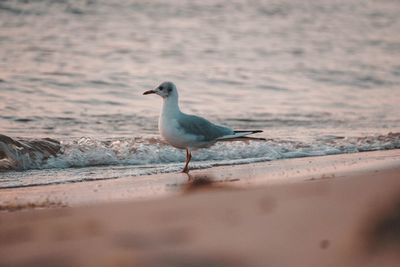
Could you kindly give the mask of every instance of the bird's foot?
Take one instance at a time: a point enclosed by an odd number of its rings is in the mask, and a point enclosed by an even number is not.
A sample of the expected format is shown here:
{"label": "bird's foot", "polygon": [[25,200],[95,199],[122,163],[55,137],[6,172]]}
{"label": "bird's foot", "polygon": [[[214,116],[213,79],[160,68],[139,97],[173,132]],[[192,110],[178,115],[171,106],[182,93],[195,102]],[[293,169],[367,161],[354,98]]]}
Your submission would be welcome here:
{"label": "bird's foot", "polygon": [[185,173],[188,174],[189,172],[189,168],[185,167],[181,172],[181,173]]}

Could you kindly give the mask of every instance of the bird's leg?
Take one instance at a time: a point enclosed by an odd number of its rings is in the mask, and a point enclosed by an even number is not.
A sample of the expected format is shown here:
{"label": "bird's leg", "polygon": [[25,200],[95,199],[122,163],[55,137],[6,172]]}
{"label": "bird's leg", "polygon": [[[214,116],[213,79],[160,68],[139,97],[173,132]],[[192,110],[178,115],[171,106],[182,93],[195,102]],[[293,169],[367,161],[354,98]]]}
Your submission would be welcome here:
{"label": "bird's leg", "polygon": [[186,160],[184,168],[182,171],[183,173],[187,173],[189,172],[189,168],[188,165],[192,157],[190,152],[188,148],[186,148]]}

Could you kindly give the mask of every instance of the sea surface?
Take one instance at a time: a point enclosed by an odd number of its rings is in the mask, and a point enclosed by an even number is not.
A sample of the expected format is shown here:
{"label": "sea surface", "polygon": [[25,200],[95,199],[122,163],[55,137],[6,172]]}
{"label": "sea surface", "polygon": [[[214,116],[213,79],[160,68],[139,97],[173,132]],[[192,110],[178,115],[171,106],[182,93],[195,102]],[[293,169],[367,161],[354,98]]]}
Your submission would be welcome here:
{"label": "sea surface", "polygon": [[266,141],[220,143],[193,153],[192,168],[201,168],[229,164],[239,164],[280,159],[400,148],[400,2],[396,0],[367,1],[361,0],[299,0],[261,1],[243,0],[159,1],[131,0],[45,1],[0,1],[0,188],[72,182],[180,171],[186,154],[162,142],[158,134],[157,123],[162,101],[158,96],[141,94],[167,80],[175,83],[179,89],[181,108],[184,112],[207,117],[211,121],[238,129],[265,130],[257,137],[265,137]]}

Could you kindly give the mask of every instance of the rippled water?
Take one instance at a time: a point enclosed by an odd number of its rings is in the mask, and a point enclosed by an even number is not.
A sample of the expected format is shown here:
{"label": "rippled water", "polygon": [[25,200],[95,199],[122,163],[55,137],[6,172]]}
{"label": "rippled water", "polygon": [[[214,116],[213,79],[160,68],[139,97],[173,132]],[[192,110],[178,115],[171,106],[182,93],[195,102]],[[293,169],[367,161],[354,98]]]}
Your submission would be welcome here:
{"label": "rippled water", "polygon": [[[142,92],[156,86],[164,80],[175,81],[180,92],[182,110],[204,116],[216,122],[236,128],[264,129],[263,136],[271,140],[266,144],[222,144],[229,154],[217,156],[203,152],[194,155],[194,162],[209,161],[215,165],[224,160],[270,159],[269,148],[280,154],[278,147],[293,142],[315,148],[319,151],[329,151],[329,140],[346,140],[342,147],[351,147],[354,140],[385,137],[389,139],[372,149],[398,148],[398,137],[395,133],[400,132],[400,4],[397,0],[367,1],[359,0],[281,1],[227,1],[114,1],[0,1],[0,133],[18,140],[26,138],[53,138],[61,143],[62,150],[70,144],[88,140],[97,144],[109,142],[128,142],[128,147],[137,148],[135,141],[157,138],[157,118],[162,101],[154,96],[141,96]],[[131,160],[132,154],[120,154],[126,157],[107,161],[77,157],[74,164],[54,165],[50,162],[41,162],[39,167],[63,168],[104,164],[140,164]],[[144,155],[141,164],[164,164],[161,170],[167,170],[168,164],[181,161],[184,154],[172,149],[172,155],[165,160],[162,155]],[[108,150],[98,150],[97,157],[107,157]],[[359,150],[339,149],[343,153]],[[65,154],[55,157],[64,160]]]}

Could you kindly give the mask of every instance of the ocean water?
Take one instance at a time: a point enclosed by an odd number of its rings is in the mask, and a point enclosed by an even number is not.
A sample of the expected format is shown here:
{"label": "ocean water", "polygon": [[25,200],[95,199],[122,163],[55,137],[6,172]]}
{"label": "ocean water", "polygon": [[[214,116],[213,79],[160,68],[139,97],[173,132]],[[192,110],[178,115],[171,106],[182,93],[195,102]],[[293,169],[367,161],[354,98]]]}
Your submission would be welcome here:
{"label": "ocean water", "polygon": [[192,167],[197,168],[300,157],[400,148],[400,2],[396,0],[368,1],[359,0],[259,1],[243,0],[183,1],[118,1],[114,0],[92,1],[41,1],[0,1],[0,188],[114,178],[181,170],[185,153],[166,145],[158,136],[157,119],[163,101],[157,96],[143,96],[142,92],[153,88],[165,80],[173,81],[178,87],[182,111],[207,117],[211,121],[238,129],[261,129],[267,141],[219,143],[212,147],[194,152]]}

